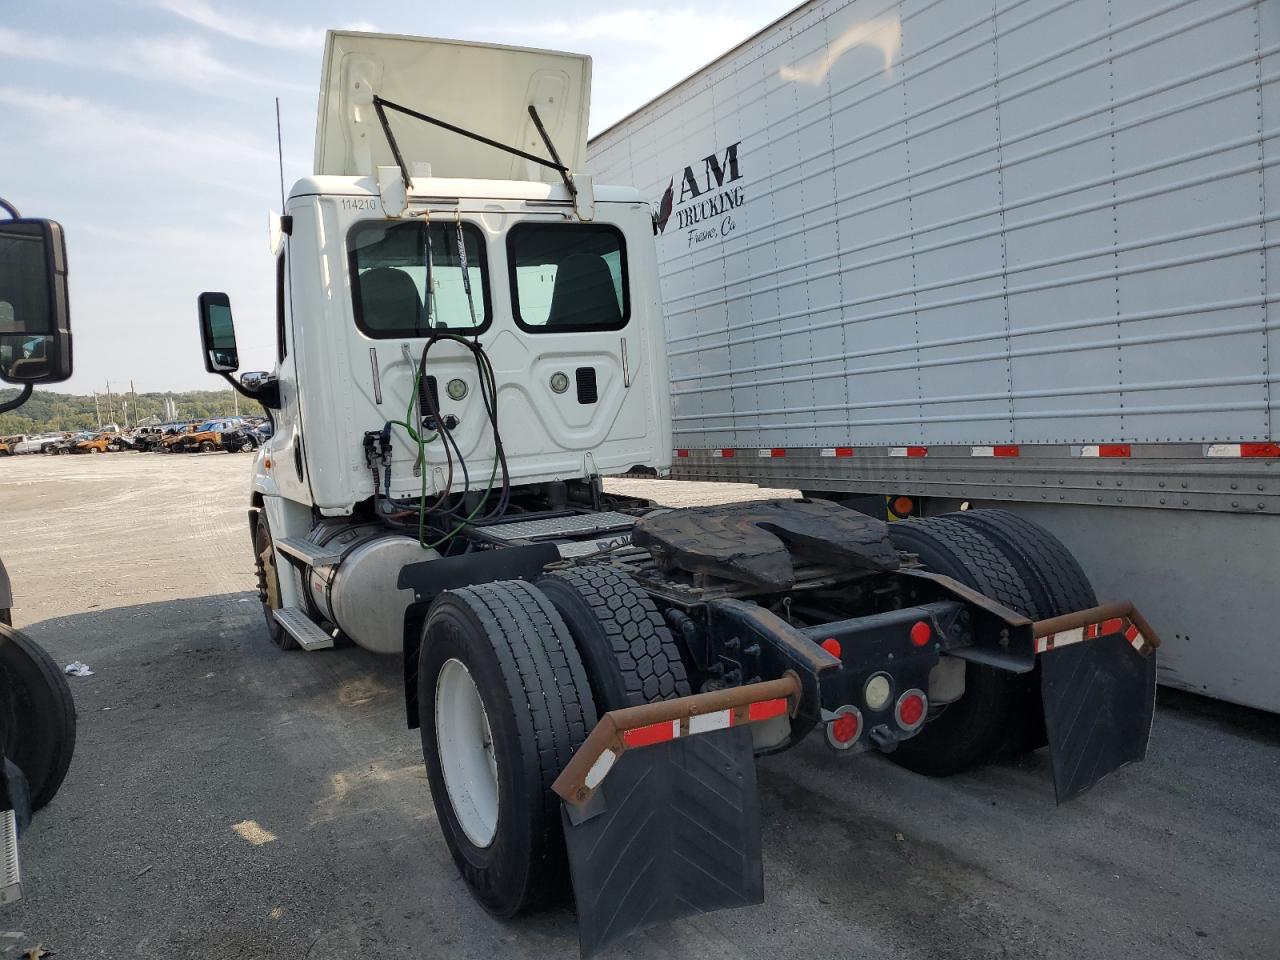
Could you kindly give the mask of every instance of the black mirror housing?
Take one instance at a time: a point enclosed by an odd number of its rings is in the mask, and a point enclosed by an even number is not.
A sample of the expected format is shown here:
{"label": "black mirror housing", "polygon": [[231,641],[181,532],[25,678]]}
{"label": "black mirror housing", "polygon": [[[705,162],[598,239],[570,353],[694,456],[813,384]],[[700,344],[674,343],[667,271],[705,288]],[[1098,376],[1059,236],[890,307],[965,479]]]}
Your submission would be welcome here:
{"label": "black mirror housing", "polygon": [[32,385],[63,382],[72,375],[72,347],[67,286],[67,262],[63,229],[53,220],[19,218],[0,222],[0,380],[13,384]]}
{"label": "black mirror housing", "polygon": [[239,365],[233,317],[228,295],[218,292],[206,292],[199,295],[198,306],[203,353],[206,371],[217,374],[230,374],[238,370]]}

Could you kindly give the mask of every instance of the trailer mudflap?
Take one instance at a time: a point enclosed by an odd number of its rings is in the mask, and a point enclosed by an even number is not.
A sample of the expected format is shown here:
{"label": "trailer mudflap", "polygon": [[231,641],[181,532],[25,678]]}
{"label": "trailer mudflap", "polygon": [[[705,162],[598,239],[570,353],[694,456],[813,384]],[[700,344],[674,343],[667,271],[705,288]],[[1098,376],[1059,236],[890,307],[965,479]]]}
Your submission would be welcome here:
{"label": "trailer mudflap", "polygon": [[585,810],[562,803],[562,816],[576,902],[581,956],[591,957],[606,946],[643,929],[693,915],[763,902],[764,894],[756,778],[750,730],[740,728],[721,730],[626,752],[618,760],[605,785],[596,792]]}
{"label": "trailer mudflap", "polygon": [[1154,716],[1156,689],[1156,649],[1160,640],[1131,604],[1113,604],[1035,624],[1036,644],[1040,662],[1044,713],[1056,798],[1059,803],[1079,795],[1120,767],[1145,758]]}
{"label": "trailer mudflap", "polygon": [[584,958],[637,931],[680,918],[764,901],[757,785],[754,764],[754,750],[789,735],[790,719],[801,691],[798,678],[792,673],[782,679],[612,711],[602,718],[552,786],[562,800],[562,819],[578,915],[580,949]]}

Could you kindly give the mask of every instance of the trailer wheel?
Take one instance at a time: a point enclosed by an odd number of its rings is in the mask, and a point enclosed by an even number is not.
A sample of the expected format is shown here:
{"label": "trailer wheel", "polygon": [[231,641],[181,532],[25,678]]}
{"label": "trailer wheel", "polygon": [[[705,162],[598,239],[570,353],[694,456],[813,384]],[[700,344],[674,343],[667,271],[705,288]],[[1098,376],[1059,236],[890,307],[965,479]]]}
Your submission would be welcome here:
{"label": "trailer wheel", "polygon": [[568,873],[558,799],[550,787],[597,720],[585,671],[566,627],[547,597],[522,581],[500,581],[442,593],[431,606],[424,627],[418,674],[423,754],[438,821],[456,865],[482,906],[502,918],[563,898],[568,893]]}
{"label": "trailer wheel", "polygon": [[74,702],[65,676],[46,651],[21,632],[0,625],[0,750],[23,771],[29,785],[32,810],[40,809],[52,800],[67,774],[74,751],[76,736],[76,716]]}
{"label": "trailer wheel", "polygon": [[688,695],[691,691],[679,647],[648,594],[631,577],[603,565],[588,565],[550,573],[534,583],[550,600],[564,621],[583,661],[597,708],[601,714],[616,709]]}
{"label": "trailer wheel", "polygon": [[[931,721],[916,736],[900,743],[890,757],[905,768],[930,776],[946,776],[966,771],[1016,751],[1025,740],[1025,683],[1020,676],[970,662],[966,666],[964,695]],[[927,569],[953,578],[1016,611],[1032,618],[1039,618],[1039,611],[1020,574],[994,543],[978,531],[951,518],[900,521],[889,525],[889,535],[896,548],[916,553]]]}
{"label": "trailer wheel", "polygon": [[259,513],[255,537],[255,569],[258,585],[258,591],[270,641],[282,650],[292,650],[300,648],[297,642],[274,618],[274,611],[281,607],[281,597],[278,571],[272,537],[265,514]]}
{"label": "trailer wheel", "polygon": [[[981,532],[996,544],[1023,578],[1034,599],[1040,616],[1047,618],[1097,606],[1097,597],[1085,573],[1067,547],[1048,531],[1027,519],[1002,509],[980,509],[944,515]],[[1021,725],[1025,735],[1018,745],[1021,750],[1035,750],[1047,742],[1045,730],[1039,663],[1036,670],[1022,677]]]}

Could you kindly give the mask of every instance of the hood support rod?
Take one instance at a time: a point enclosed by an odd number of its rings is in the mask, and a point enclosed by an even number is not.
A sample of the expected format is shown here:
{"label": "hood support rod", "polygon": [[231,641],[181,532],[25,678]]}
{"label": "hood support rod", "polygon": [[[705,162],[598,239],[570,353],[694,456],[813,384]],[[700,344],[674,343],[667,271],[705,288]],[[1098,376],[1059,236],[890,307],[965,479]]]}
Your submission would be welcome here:
{"label": "hood support rod", "polygon": [[411,187],[410,174],[391,129],[384,108],[388,108],[405,115],[436,126],[548,168],[555,170],[559,173],[571,196],[576,197],[578,192],[570,178],[568,168],[563,165],[534,106],[529,104],[529,112],[542,138],[553,158],[551,161],[499,142],[474,132],[374,95],[373,104],[389,146],[398,165],[407,194]]}

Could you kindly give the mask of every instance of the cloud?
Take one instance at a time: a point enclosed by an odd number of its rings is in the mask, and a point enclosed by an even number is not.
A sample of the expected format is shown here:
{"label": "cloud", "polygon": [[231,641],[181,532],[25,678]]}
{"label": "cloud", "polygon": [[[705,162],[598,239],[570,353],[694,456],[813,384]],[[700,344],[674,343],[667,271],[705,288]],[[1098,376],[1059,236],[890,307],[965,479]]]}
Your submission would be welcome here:
{"label": "cloud", "polygon": [[69,66],[102,70],[150,80],[161,80],[212,93],[225,93],[226,83],[294,89],[309,89],[236,68],[217,58],[204,41],[189,37],[154,36],[117,40],[110,43],[75,41],[0,27],[0,56],[43,61]]}
{"label": "cloud", "polygon": [[[326,30],[320,28],[257,17],[240,11],[226,13],[201,0],[150,0],[157,6],[179,17],[206,29],[246,43],[285,50],[319,53],[323,48]],[[344,24],[343,29],[378,33],[377,27],[366,21],[354,21]]]}
{"label": "cloud", "polygon": [[726,14],[705,14],[690,8],[653,9],[645,8],[630,8],[595,15],[578,20],[554,20],[508,24],[497,28],[501,33],[532,37],[542,37],[571,42],[606,40],[653,46],[668,46],[676,37],[680,46],[725,48],[725,36],[733,43],[747,36],[752,30],[752,23],[744,18]]}
{"label": "cloud", "polygon": [[244,42],[281,49],[305,51],[317,51],[323,47],[325,33],[322,29],[268,20],[237,11],[233,14],[223,13],[202,0],[156,0],[157,5],[175,15],[207,29]]}
{"label": "cloud", "polygon": [[[55,155],[76,156],[89,147],[92,151],[95,173],[106,182],[109,173],[128,174],[143,166],[153,175],[160,170],[179,173],[183,178],[217,186],[241,194],[262,195],[257,181],[274,179],[276,154],[273,143],[249,139],[237,129],[199,124],[186,124],[122,110],[107,103],[0,85],[0,105],[29,113],[43,142],[55,150]],[[33,146],[28,137],[23,142]]]}

